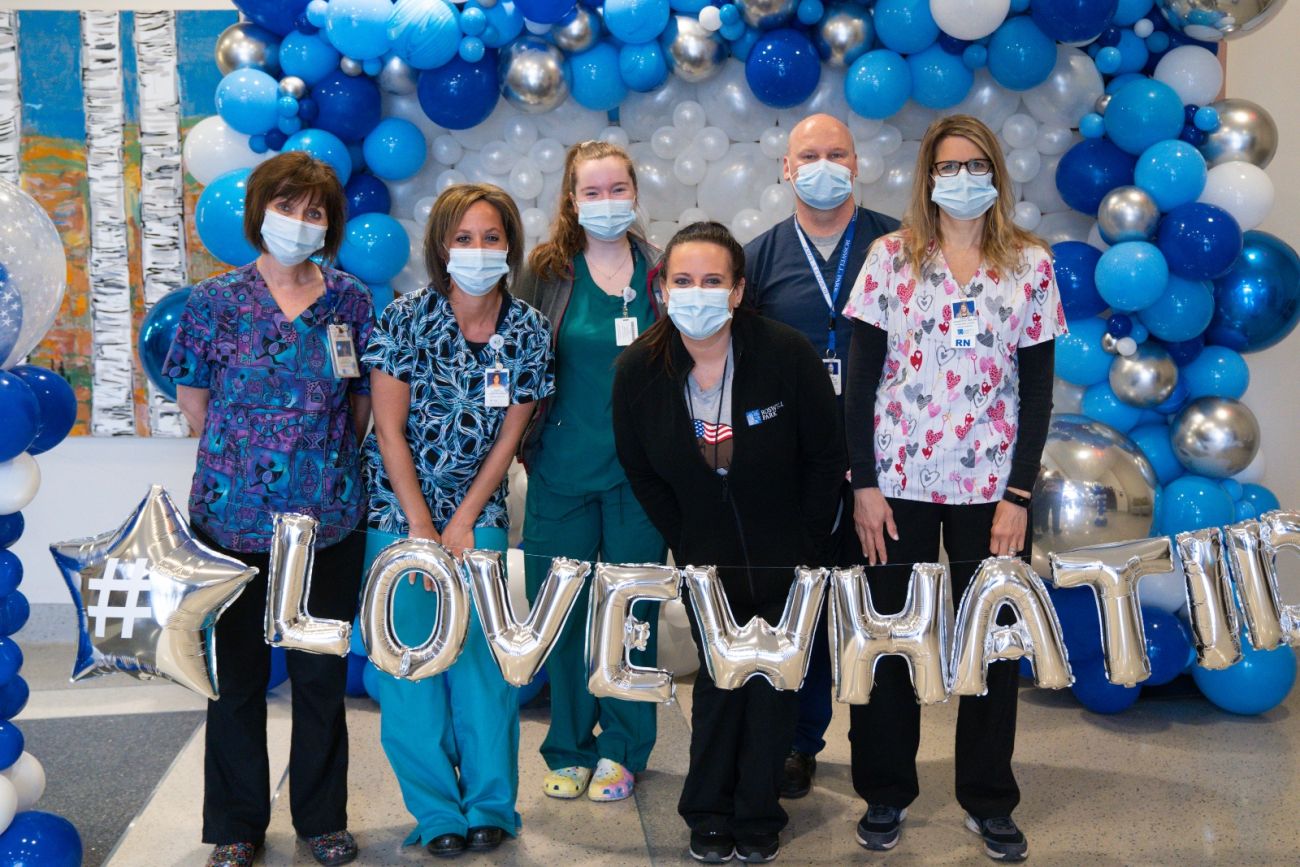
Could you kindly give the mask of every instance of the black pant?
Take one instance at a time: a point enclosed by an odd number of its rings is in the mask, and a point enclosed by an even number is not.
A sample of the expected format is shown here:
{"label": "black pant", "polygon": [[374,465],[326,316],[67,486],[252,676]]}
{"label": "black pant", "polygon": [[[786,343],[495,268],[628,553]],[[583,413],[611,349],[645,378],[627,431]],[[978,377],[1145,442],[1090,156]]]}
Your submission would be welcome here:
{"label": "black pant", "polygon": [[[902,808],[910,804],[920,793],[915,762],[920,738],[920,713],[905,660],[894,655],[880,658],[870,703],[852,706],[850,736],[854,790],[870,804]],[[996,503],[956,506],[889,498],[900,539],[897,543],[885,535],[889,565],[867,570],[874,606],[882,613],[898,613],[905,603],[911,563],[937,561],[941,534],[950,561],[955,605],[959,603],[980,560],[990,555],[989,542]],[[1015,737],[1019,664],[1010,660],[989,664],[986,696],[960,698],[956,739],[956,793],[959,804],[978,820],[1009,815],[1019,802],[1019,791],[1011,766]],[[1031,530],[1020,550],[1028,554]],[[1005,610],[998,622],[1008,618]]]}
{"label": "black pant", "polygon": [[[708,674],[703,638],[689,603],[691,630],[701,662],[692,693],[692,729],[689,766],[677,809],[692,831],[730,833],[742,841],[754,835],[780,832],[789,819],[778,799],[785,758],[790,749],[799,703],[797,691],[777,691],[765,678],[755,677],[736,690],[719,689]],[[778,622],[785,602],[762,611],[770,623]],[[737,623],[749,622],[748,612],[736,611]]]}
{"label": "black pant", "polygon": [[[203,842],[211,844],[263,841],[270,818],[270,778],[267,750],[267,690],[270,673],[271,649],[264,638],[269,552],[236,552],[221,547],[195,528],[194,532],[203,543],[260,570],[258,574],[220,618],[215,629],[219,698],[208,703],[206,733]],[[295,831],[302,836],[314,836],[346,828],[348,744],[344,704],[348,662],[342,657],[287,650],[286,665],[292,684],[292,727],[289,769],[291,814]],[[364,532],[352,532],[341,542],[316,552],[308,612],[317,617],[351,621],[356,614],[365,542]]]}

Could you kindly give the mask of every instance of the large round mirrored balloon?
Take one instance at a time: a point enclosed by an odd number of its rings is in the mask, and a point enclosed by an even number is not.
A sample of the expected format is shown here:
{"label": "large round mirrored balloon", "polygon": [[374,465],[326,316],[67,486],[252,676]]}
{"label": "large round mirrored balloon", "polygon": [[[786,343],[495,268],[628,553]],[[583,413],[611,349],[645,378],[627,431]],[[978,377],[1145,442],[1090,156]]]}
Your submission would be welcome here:
{"label": "large round mirrored balloon", "polygon": [[714,76],[719,72],[727,56],[726,45],[720,34],[706,30],[694,16],[678,15],[671,18],[659,40],[669,69],[677,76],[688,82],[701,82]]}
{"label": "large round mirrored balloon", "polygon": [[1120,400],[1132,406],[1144,408],[1153,408],[1160,405],[1174,392],[1178,379],[1178,367],[1165,349],[1152,343],[1142,343],[1133,354],[1127,356],[1117,355],[1112,362],[1109,373],[1109,382],[1111,389]]}
{"label": "large round mirrored balloon", "polygon": [[538,37],[525,36],[501,51],[499,71],[502,93],[511,104],[524,111],[534,113],[549,111],[564,102],[569,93],[568,71],[562,51]]}
{"label": "large round mirrored balloon", "polygon": [[28,194],[7,180],[0,179],[0,369],[8,369],[17,363],[35,347],[55,320],[64,294],[67,266],[63,247],[56,227],[43,208]]}
{"label": "large round mirrored balloon", "polygon": [[740,9],[745,23],[752,27],[763,30],[776,28],[787,22],[794,14],[799,4],[796,0],[736,0],[736,6]]}
{"label": "large round mirrored balloon", "polygon": [[215,46],[215,57],[217,65],[223,76],[238,68],[255,68],[277,77],[280,70],[278,58],[279,38],[263,28],[249,21],[239,21],[225,29],[219,36]]}
{"label": "large round mirrored balloon", "polygon": [[1173,28],[1191,38],[1202,41],[1214,41],[1241,37],[1266,24],[1281,8],[1285,0],[1157,0],[1157,5]]}
{"label": "large round mirrored balloon", "polygon": [[1219,118],[1219,127],[1207,133],[1199,149],[1211,167],[1230,161],[1246,161],[1263,169],[1267,166],[1277,151],[1279,136],[1276,123],[1270,114],[1256,103],[1240,98],[1230,98],[1211,103]]}
{"label": "large round mirrored balloon", "polygon": [[1039,122],[1068,128],[1076,126],[1080,118],[1093,109],[1097,100],[1104,92],[1102,77],[1092,59],[1080,49],[1058,44],[1056,63],[1046,81],[1023,93],[1022,97],[1028,110]]}
{"label": "large round mirrored balloon", "polygon": [[1104,197],[1098,210],[1098,229],[1103,240],[1108,244],[1112,245],[1127,241],[1147,241],[1155,234],[1160,218],[1160,211],[1156,203],[1146,191],[1136,186],[1123,186],[1113,190]]}
{"label": "large round mirrored balloon", "polygon": [[600,34],[601,25],[596,13],[584,5],[578,4],[568,19],[554,25],[550,28],[549,35],[558,48],[570,53],[576,53],[584,51],[594,46]]}
{"label": "large round mirrored balloon", "polygon": [[137,341],[137,349],[142,366],[147,376],[160,392],[173,401],[176,397],[176,385],[170,378],[163,375],[163,365],[179,325],[180,320],[191,293],[191,287],[184,287],[170,292],[154,304],[144,318]]}
{"label": "large round mirrored balloon", "polygon": [[1154,514],[1156,475],[1149,461],[1133,441],[1109,426],[1080,415],[1065,414],[1052,419],[1042,459],[1042,470],[1033,491],[1033,568],[1042,575],[1050,575],[1049,554],[1086,546],[1143,538],[1150,534]]}
{"label": "large round mirrored balloon", "polygon": [[1251,410],[1238,400],[1207,395],[1188,404],[1171,423],[1170,435],[1176,457],[1190,472],[1213,478],[1227,478],[1245,469],[1255,457],[1260,444],[1260,431],[1257,419]]}
{"label": "large round mirrored balloon", "polygon": [[1285,242],[1273,235],[1259,231],[1244,232],[1243,252],[1227,273],[1214,281],[1215,314],[1206,333],[1207,341],[1242,352],[1258,351],[1273,346],[1292,332],[1300,319],[1300,256]]}
{"label": "large round mirrored balloon", "polygon": [[822,57],[829,66],[837,68],[846,68],[869,49],[874,37],[873,20],[866,8],[851,2],[830,7],[816,29],[816,44]]}

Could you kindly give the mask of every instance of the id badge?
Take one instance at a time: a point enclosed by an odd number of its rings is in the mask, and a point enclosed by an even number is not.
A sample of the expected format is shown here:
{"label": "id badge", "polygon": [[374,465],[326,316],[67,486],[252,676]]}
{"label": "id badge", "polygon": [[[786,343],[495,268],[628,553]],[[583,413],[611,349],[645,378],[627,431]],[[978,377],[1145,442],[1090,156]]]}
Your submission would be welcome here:
{"label": "id badge", "polygon": [[954,349],[969,349],[974,347],[978,328],[978,318],[976,312],[976,305],[974,299],[963,299],[955,301],[948,302],[951,314],[951,325],[949,333],[950,347]]}
{"label": "id badge", "polygon": [[333,366],[334,374],[337,378],[359,378],[359,368],[351,331],[345,324],[331,324],[327,326],[328,342]]}
{"label": "id badge", "polygon": [[835,357],[824,357],[822,362],[829,376],[834,392],[838,397],[842,392],[842,364],[840,359]]}
{"label": "id badge", "polygon": [[510,404],[511,389],[510,384],[510,371],[503,366],[498,364],[485,370],[485,406],[489,408],[508,408]]}
{"label": "id badge", "polygon": [[631,345],[637,338],[639,334],[638,320],[634,317],[624,316],[615,318],[616,346],[623,347]]}

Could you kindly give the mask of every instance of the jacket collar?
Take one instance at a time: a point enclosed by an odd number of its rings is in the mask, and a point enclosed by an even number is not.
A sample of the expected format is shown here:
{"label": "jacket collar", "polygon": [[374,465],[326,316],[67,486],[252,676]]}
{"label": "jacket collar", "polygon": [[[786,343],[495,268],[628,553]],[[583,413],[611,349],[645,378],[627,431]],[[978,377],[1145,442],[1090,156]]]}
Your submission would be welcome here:
{"label": "jacket collar", "polygon": [[[734,311],[731,324],[732,353],[737,362],[737,366],[752,332],[754,313],[741,305]],[[670,349],[674,379],[680,384],[684,384],[687,377],[694,366],[694,360],[685,346],[680,333],[673,325]]]}

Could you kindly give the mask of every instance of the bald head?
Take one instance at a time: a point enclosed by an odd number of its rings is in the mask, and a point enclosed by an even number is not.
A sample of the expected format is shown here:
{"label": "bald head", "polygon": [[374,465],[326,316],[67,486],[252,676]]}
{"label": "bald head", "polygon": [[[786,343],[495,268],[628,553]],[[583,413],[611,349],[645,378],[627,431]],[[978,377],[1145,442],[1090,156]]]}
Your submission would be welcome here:
{"label": "bald head", "polygon": [[831,115],[815,114],[800,121],[789,133],[787,153],[784,159],[783,173],[786,180],[792,180],[799,166],[825,159],[846,166],[856,177],[857,161],[853,138],[846,124]]}

